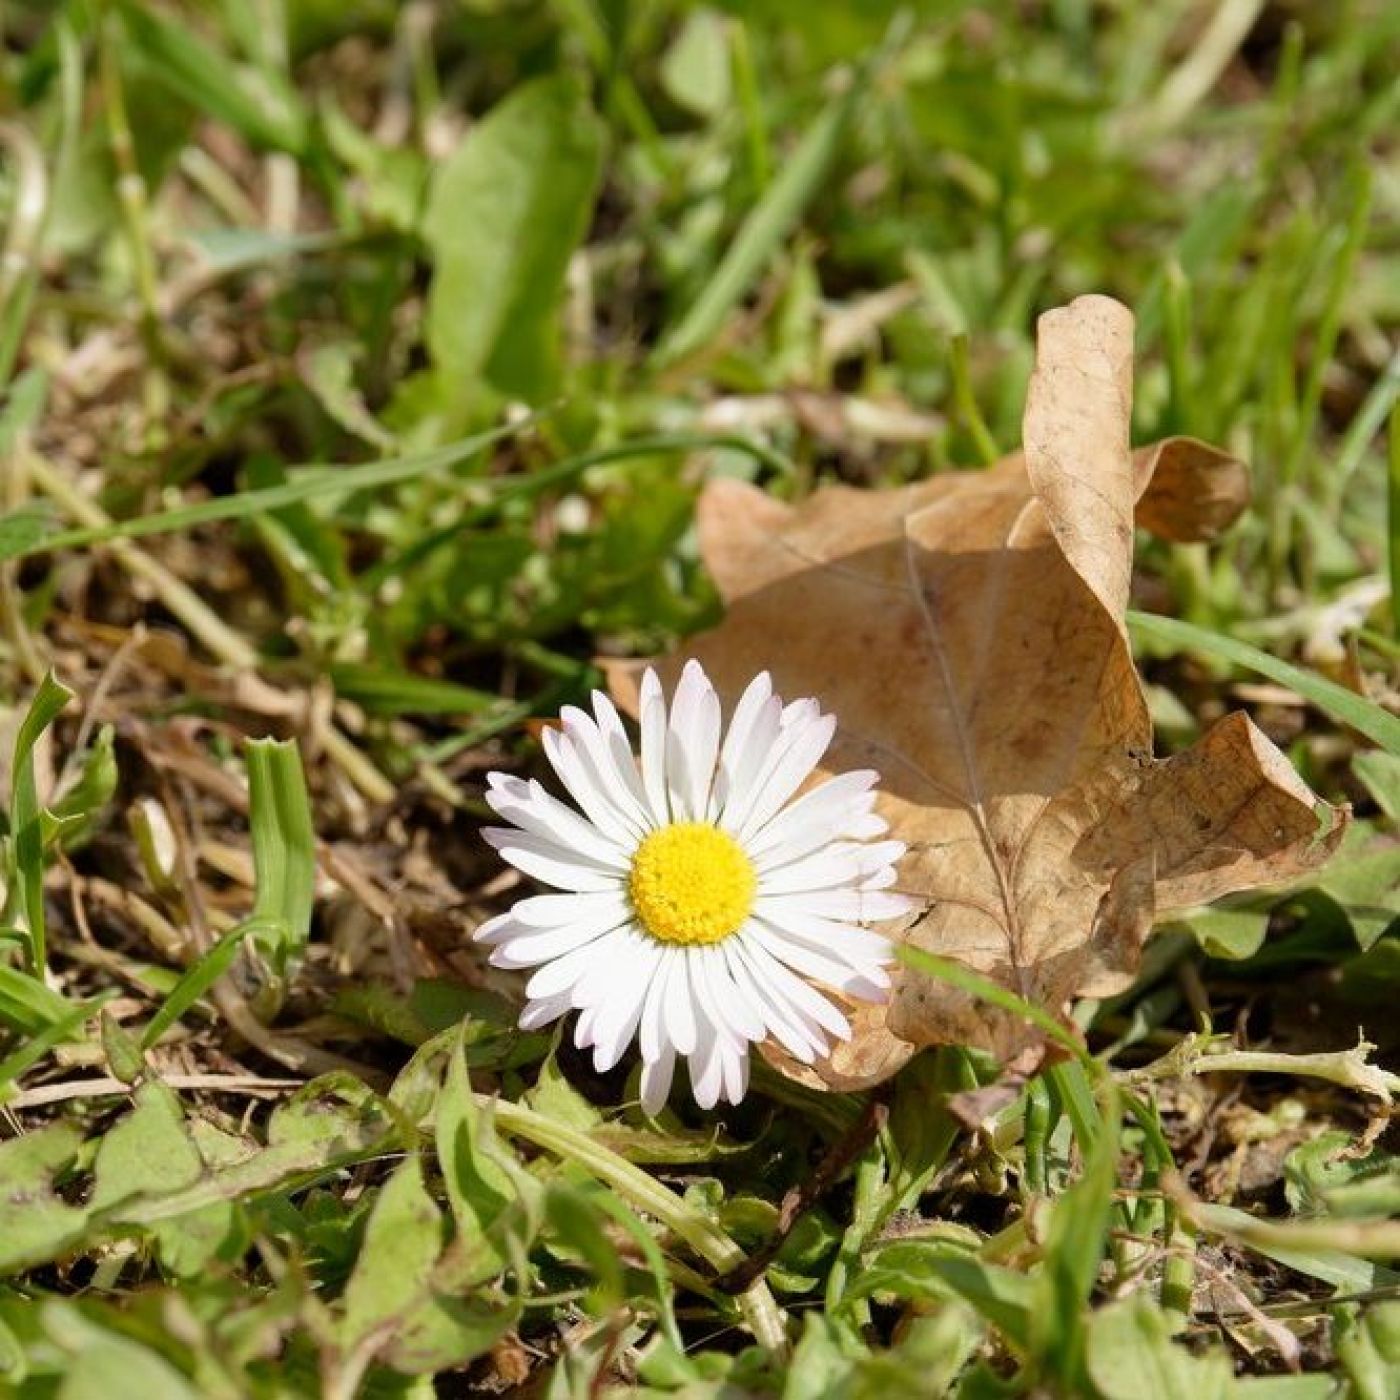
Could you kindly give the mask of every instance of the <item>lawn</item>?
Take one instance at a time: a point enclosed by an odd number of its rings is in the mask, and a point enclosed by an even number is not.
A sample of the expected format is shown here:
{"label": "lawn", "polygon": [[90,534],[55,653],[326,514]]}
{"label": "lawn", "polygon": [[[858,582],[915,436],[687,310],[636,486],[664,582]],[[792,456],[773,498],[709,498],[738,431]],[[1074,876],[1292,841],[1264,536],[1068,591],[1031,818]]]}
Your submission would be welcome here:
{"label": "lawn", "polygon": [[[13,0],[0,19],[0,1394],[68,1400],[468,1395],[1390,1400],[1400,1392],[1400,1028],[1400,45],[1400,8],[1384,0],[818,0]],[[820,851],[825,895],[770,937],[799,975],[737,948],[799,882],[763,863],[815,763],[845,802]],[[751,696],[773,756],[748,769],[707,730],[758,674],[836,717],[824,760],[812,708]],[[568,832],[563,897],[530,905],[558,870],[545,835],[482,835],[501,820]],[[632,942],[584,937],[620,877]],[[658,799],[671,845],[635,844]],[[636,740],[605,802],[596,780]],[[566,817],[528,779],[585,808]]]}

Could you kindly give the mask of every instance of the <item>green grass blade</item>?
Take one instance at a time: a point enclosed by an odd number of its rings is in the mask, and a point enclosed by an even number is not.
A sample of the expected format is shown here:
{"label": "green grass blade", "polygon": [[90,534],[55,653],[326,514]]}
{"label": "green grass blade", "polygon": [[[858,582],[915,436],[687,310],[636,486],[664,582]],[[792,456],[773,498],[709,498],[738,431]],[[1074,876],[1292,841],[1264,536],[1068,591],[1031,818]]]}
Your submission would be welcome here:
{"label": "green grass blade", "polygon": [[716,270],[687,312],[656,349],[656,361],[663,365],[676,362],[704,347],[722,330],[734,308],[753,285],[824,182],[839,147],[862,84],[853,82],[844,93],[831,100],[804,134],[795,151],[743,223]]}
{"label": "green grass blade", "polygon": [[1177,619],[1134,611],[1128,614],[1129,627],[1136,637],[1173,647],[1198,651],[1230,662],[1263,675],[1295,691],[1337,721],[1346,724],[1391,753],[1400,755],[1400,719],[1367,699],[1327,679],[1280,660],[1248,644]]}
{"label": "green grass blade", "polygon": [[5,1100],[7,1089],[57,1045],[71,1038],[77,1029],[96,1014],[104,1004],[119,995],[116,988],[105,991],[86,1003],[70,1007],[61,1018],[31,1037],[0,1062],[0,1104]]}
{"label": "green grass blade", "polygon": [[231,60],[228,54],[212,47],[176,20],[165,18],[151,6],[127,2],[119,6],[130,47],[143,61],[143,72],[179,98],[238,131],[256,145],[301,154],[308,144],[308,115],[295,89],[271,69],[255,70]]}
{"label": "green grass blade", "polygon": [[228,970],[245,938],[253,937],[280,975],[304,947],[309,933],[314,896],[315,841],[310,808],[299,753],[293,741],[251,740],[246,747],[250,800],[250,822],[256,883],[255,905],[251,916],[231,929],[182,975],[142,1035],[142,1049],[149,1049]]}
{"label": "green grass blade", "polygon": [[146,1028],[141,1038],[142,1050],[150,1049],[171,1025],[175,1024],[209,989],[229,968],[243,940],[257,929],[255,921],[250,919],[229,930],[194,964],[180,978]]}
{"label": "green grass blade", "polygon": [[304,949],[310,931],[316,867],[314,828],[300,755],[294,741],[250,740],[245,749],[250,791],[250,820],[257,893],[251,921],[262,930],[276,933],[270,940],[259,939],[280,972]]}
{"label": "green grass blade", "polygon": [[1103,1068],[1088,1054],[1081,1041],[1047,1010],[1020,997],[959,963],[903,943],[896,950],[900,960],[917,971],[953,986],[966,993],[1036,1026],[1050,1040],[1061,1046],[1083,1065],[1091,1079],[1103,1078]]}
{"label": "green grass blade", "polygon": [[[16,968],[0,963],[0,1026],[23,1036],[35,1036],[68,1016],[73,1005],[37,978]],[[27,935],[16,940],[27,948]]]}
{"label": "green grass blade", "polygon": [[776,450],[752,438],[726,433],[677,433],[638,438],[580,453],[531,473],[492,483],[493,493],[489,503],[465,511],[448,526],[428,533],[398,554],[390,556],[366,571],[360,578],[362,589],[371,593],[387,579],[402,574],[440,548],[459,541],[463,532],[492,518],[503,502],[526,497],[572,482],[589,468],[662,454],[717,449],[746,453],[772,470],[790,478],[796,471],[793,463]]}
{"label": "green grass blade", "polygon": [[1396,408],[1390,415],[1388,438],[1387,467],[1387,548],[1390,588],[1390,605],[1394,634],[1400,638],[1400,408]]}
{"label": "green grass blade", "polygon": [[34,769],[34,749],[40,737],[75,694],[50,673],[45,676],[20,727],[14,750],[10,820],[13,833],[13,857],[21,910],[29,935],[28,957],[30,969],[40,975],[46,963],[45,920],[43,901],[44,840],[43,813],[38,797]]}
{"label": "green grass blade", "polygon": [[[510,424],[477,434],[444,447],[399,458],[378,460],[352,466],[312,466],[288,469],[300,473],[295,479],[273,486],[238,493],[163,512],[96,527],[67,530],[39,541],[26,541],[22,531],[16,541],[20,548],[0,553],[0,560],[126,539],[165,534],[216,521],[243,519],[323,496],[338,495],[399,484],[458,464],[493,444],[520,431],[523,424]],[[0,545],[7,543],[0,534]]]}

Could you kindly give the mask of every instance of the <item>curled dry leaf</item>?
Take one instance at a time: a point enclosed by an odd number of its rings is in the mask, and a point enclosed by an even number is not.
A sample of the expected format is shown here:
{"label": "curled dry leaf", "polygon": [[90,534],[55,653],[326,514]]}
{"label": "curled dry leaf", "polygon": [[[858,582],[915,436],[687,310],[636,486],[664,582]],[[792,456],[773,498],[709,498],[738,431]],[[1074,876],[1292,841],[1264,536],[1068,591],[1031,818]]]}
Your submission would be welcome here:
{"label": "curled dry leaf", "polygon": [[[694,655],[730,700],[756,671],[770,669],[780,693],[819,695],[841,724],[826,769],[877,768],[882,774],[883,812],[908,849],[899,884],[923,905],[894,936],[958,961],[1056,1013],[1077,995],[1107,995],[1128,985],[1157,914],[1294,876],[1320,863],[1339,841],[1346,815],[1319,802],[1246,715],[1231,715],[1180,756],[1154,760],[1150,720],[1125,630],[1135,520],[1176,540],[1210,538],[1236,516],[1248,497],[1244,466],[1201,443],[1180,439],[1129,451],[1132,315],[1107,297],[1086,297],[1042,317],[1020,453],[986,472],[944,475],[907,488],[873,492],[829,486],[794,508],[736,481],[714,480],[699,505],[702,552],[728,607],[723,623],[660,665],[668,680]],[[1026,1064],[1041,1048],[1035,1028],[904,967],[888,1006],[855,1008],[853,1037],[816,1070],[822,1084],[851,1089],[887,1078],[922,1044],[967,1043]],[[614,666],[611,681],[624,704],[634,695],[636,668]],[[812,1072],[779,1061],[784,1070],[811,1082]]]}

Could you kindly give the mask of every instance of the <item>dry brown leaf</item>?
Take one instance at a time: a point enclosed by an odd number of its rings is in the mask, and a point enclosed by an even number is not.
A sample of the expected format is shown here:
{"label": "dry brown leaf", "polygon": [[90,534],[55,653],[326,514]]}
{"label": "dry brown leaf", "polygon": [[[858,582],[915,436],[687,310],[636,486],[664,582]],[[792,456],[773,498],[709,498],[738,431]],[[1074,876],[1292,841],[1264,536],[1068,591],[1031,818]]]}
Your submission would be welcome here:
{"label": "dry brown leaf", "polygon": [[[841,723],[826,771],[872,766],[882,771],[883,812],[908,849],[899,884],[924,905],[894,936],[967,965],[1037,1004],[1059,1012],[1075,995],[1107,995],[1128,985],[1156,914],[1295,876],[1322,861],[1339,840],[1346,816],[1319,802],[1245,715],[1231,715],[1183,755],[1154,760],[1150,720],[1124,628],[1132,561],[1134,516],[1174,539],[1206,539],[1232,521],[1248,495],[1243,465],[1191,439],[1129,451],[1132,315],[1107,297],[1086,297],[1043,317],[1024,423],[1024,451],[985,473],[947,475],[894,491],[826,487],[795,508],[734,480],[712,481],[700,500],[701,549],[728,608],[724,622],[660,665],[667,681],[694,655],[731,703],[754,673],[768,668],[783,695],[816,695]],[[986,1048],[1008,1060],[1037,1051],[1034,1028],[905,968],[888,1006],[857,1010],[854,1036],[816,1070],[826,1085],[849,1089],[888,1078],[919,1045],[950,1042]],[[615,666],[613,687],[626,704],[636,672]]]}

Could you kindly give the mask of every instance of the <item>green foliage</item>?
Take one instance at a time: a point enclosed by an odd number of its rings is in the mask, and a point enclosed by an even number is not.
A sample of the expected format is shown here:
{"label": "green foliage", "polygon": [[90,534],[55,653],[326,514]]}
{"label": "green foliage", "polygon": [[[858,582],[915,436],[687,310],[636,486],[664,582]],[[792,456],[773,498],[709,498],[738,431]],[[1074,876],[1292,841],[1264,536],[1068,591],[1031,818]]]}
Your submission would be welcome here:
{"label": "green foliage", "polygon": [[486,386],[530,402],[541,402],[555,389],[559,376],[558,307],[567,261],[587,228],[599,177],[603,135],[580,84],[563,74],[523,85],[479,123],[434,175],[422,231],[434,256],[435,274],[427,309],[426,339],[446,392],[468,404]]}

